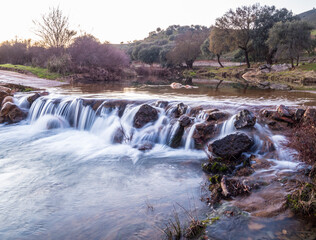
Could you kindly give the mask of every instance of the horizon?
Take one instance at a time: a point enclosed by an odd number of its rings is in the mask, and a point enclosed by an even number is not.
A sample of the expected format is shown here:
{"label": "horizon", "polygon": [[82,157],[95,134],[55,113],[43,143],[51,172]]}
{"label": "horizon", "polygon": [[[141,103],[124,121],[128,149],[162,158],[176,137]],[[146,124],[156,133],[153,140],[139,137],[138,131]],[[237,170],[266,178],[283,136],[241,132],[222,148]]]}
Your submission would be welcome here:
{"label": "horizon", "polygon": [[[187,0],[169,2],[162,0],[159,5],[152,6],[148,1],[138,0],[132,2],[124,0],[119,2],[111,0],[105,5],[99,7],[98,0],[91,0],[88,5],[85,1],[78,1],[70,0],[62,2],[59,0],[31,0],[26,2],[19,0],[14,2],[5,2],[2,6],[3,12],[0,16],[1,22],[6,22],[1,26],[0,42],[18,39],[31,39],[38,42],[39,38],[34,34],[34,25],[32,20],[40,20],[41,15],[48,13],[50,8],[59,6],[65,16],[69,16],[70,28],[80,33],[85,33],[92,34],[102,42],[108,41],[113,44],[126,43],[130,41],[139,40],[146,38],[149,32],[156,30],[159,27],[165,29],[171,25],[201,25],[209,27],[215,23],[215,19],[221,16],[231,8],[234,9],[239,6],[257,3],[261,5],[274,5],[278,8],[286,8],[291,11],[296,15],[311,10],[315,7],[313,0],[306,0],[303,6],[295,1],[280,0],[276,3],[271,0],[259,1],[242,1],[224,0],[219,4],[213,4],[209,1],[199,0],[193,4]],[[17,4],[20,6],[17,10]]]}

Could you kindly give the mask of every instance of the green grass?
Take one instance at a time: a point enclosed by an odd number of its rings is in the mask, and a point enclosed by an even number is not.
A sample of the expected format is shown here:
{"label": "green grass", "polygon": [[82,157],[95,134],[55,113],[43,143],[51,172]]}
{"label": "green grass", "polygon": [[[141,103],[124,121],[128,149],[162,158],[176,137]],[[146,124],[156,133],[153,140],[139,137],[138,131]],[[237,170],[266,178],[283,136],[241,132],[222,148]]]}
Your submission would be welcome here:
{"label": "green grass", "polygon": [[49,72],[48,69],[44,68],[28,66],[20,65],[4,64],[0,64],[0,67],[3,67],[16,70],[22,70],[30,72],[36,76],[40,78],[50,79],[51,80],[55,80],[58,78],[62,77],[60,74],[56,73]]}
{"label": "green grass", "polygon": [[310,70],[316,71],[316,63],[306,63],[305,65],[301,65],[297,68],[304,71],[312,71]]}
{"label": "green grass", "polygon": [[316,29],[312,30],[311,34],[312,36],[316,36]]}

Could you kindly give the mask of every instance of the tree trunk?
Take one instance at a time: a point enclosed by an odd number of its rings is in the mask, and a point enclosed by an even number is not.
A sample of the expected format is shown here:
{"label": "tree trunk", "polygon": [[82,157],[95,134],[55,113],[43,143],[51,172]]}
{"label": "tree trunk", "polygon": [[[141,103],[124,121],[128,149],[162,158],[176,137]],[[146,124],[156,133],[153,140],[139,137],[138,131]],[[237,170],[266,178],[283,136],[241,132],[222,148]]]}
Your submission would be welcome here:
{"label": "tree trunk", "polygon": [[291,58],[291,64],[292,68],[296,68],[294,66],[294,60],[295,59]]}
{"label": "tree trunk", "polygon": [[299,64],[299,54],[296,59],[296,66],[300,65]]}
{"label": "tree trunk", "polygon": [[187,63],[186,64],[189,69],[192,69],[193,67],[194,60],[189,60],[185,62]]}
{"label": "tree trunk", "polygon": [[248,55],[248,50],[244,49],[245,55],[245,59],[247,64],[247,68],[250,68],[249,56]]}
{"label": "tree trunk", "polygon": [[217,58],[217,60],[221,68],[223,68],[224,67],[221,62],[220,59],[220,54],[216,54]]}

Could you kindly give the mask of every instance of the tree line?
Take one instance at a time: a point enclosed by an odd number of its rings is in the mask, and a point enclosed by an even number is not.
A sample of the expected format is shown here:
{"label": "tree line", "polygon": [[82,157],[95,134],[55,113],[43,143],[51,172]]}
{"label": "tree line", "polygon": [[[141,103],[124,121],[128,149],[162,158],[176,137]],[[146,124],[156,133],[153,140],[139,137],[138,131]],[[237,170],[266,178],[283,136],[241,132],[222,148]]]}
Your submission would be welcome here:
{"label": "tree line", "polygon": [[216,57],[221,67],[224,67],[219,58],[224,54],[238,50],[237,55],[245,61],[249,68],[251,62],[265,61],[270,64],[280,59],[289,60],[293,66],[299,63],[300,56],[304,52],[312,53],[316,45],[310,34],[312,27],[307,23],[302,21],[290,11],[286,9],[277,9],[273,6],[262,6],[255,4],[250,6],[243,6],[228,11],[221,17],[216,19],[215,25],[209,28],[201,25],[182,26],[178,25],[171,25],[165,30],[158,28],[154,31],[150,32],[148,37],[141,41],[115,46],[106,42],[102,43],[96,38],[89,34],[82,34],[78,36],[76,31],[72,30],[69,25],[69,18],[65,17],[59,8],[53,8],[39,20],[35,20],[36,33],[42,41],[34,44],[29,40],[3,42],[0,46],[0,63],[20,64],[46,67],[51,71],[64,74],[69,72],[78,73],[88,72],[92,69],[106,69],[110,71],[129,66],[131,61],[139,61],[150,64],[157,63],[165,67],[185,66],[192,69],[195,59],[207,59]]}

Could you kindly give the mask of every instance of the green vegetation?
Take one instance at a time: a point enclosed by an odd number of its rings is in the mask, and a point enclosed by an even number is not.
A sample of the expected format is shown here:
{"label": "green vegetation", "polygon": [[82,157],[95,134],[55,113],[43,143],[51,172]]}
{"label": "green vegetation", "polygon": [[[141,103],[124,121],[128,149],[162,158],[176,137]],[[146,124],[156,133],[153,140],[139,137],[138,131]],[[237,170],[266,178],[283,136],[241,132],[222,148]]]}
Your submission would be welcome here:
{"label": "green vegetation", "polygon": [[305,21],[314,26],[315,29],[316,27],[316,10],[314,7],[314,9],[304,12],[298,15],[298,16],[301,20]]}
{"label": "green vegetation", "polygon": [[60,74],[56,73],[49,72],[48,69],[39,67],[26,66],[22,65],[3,64],[0,64],[0,67],[6,68],[14,70],[21,70],[27,72],[29,72],[40,78],[55,80],[62,77]]}
{"label": "green vegetation", "polygon": [[316,36],[316,29],[312,30],[311,34],[312,36]]}
{"label": "green vegetation", "polygon": [[306,63],[308,64],[301,65],[297,68],[304,71],[316,71],[316,63]]}

